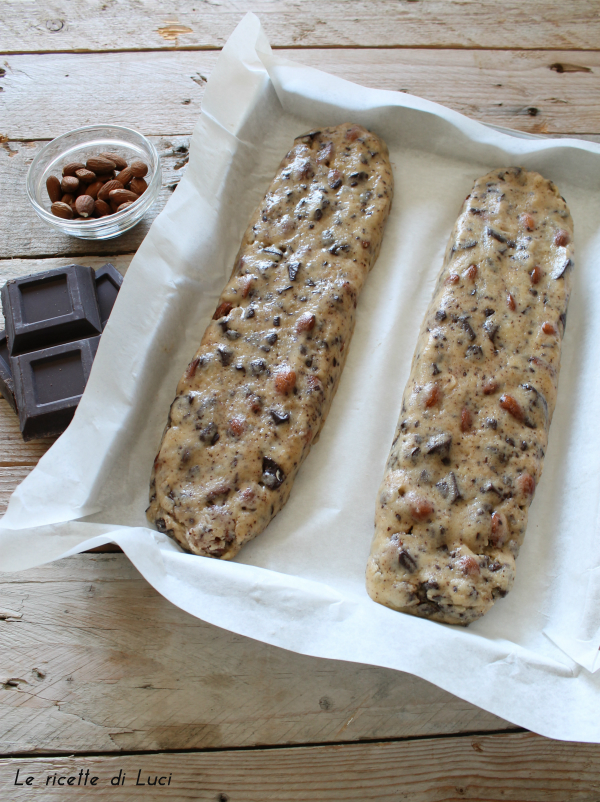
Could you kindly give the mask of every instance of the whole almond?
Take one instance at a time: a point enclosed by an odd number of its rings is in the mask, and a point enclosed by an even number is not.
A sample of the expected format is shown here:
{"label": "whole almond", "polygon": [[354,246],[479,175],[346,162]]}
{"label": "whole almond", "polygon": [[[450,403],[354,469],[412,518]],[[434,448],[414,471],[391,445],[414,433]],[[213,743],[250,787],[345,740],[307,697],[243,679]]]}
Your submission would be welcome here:
{"label": "whole almond", "polygon": [[73,218],[73,212],[70,206],[68,204],[60,202],[52,202],[51,209],[52,214],[58,217],[69,220]]}
{"label": "whole almond", "polygon": [[97,174],[104,174],[113,171],[117,165],[111,160],[100,156],[98,157],[93,157],[88,159],[85,166],[91,171]]}
{"label": "whole almond", "polygon": [[93,183],[96,179],[96,174],[86,168],[81,169],[76,171],[75,175],[78,179],[84,183]]}
{"label": "whole almond", "polygon": [[66,176],[62,178],[61,185],[63,192],[68,193],[75,193],[79,186],[79,179],[74,176]]}
{"label": "whole almond", "polygon": [[143,178],[136,177],[131,180],[129,185],[129,189],[134,192],[139,196],[145,192],[148,186],[146,182]]}
{"label": "whole almond", "polygon": [[131,163],[129,168],[134,176],[140,178],[144,176],[148,173],[148,167],[145,163],[140,160],[136,160]]}
{"label": "whole almond", "polygon": [[111,214],[112,210],[108,203],[102,200],[95,200],[94,205],[94,212],[95,216],[100,217]]}
{"label": "whole almond", "polygon": [[77,162],[73,162],[75,163],[70,163],[63,167],[62,176],[74,176],[77,170],[85,168],[85,164]]}
{"label": "whole almond", "polygon": [[116,175],[116,179],[121,182],[121,184],[125,187],[132,179],[134,177],[130,167],[127,167]]}
{"label": "whole almond", "polygon": [[61,182],[56,176],[50,175],[46,181],[46,186],[48,193],[50,199],[52,203],[60,201],[63,193],[62,194]]}
{"label": "whole almond", "polygon": [[137,194],[125,189],[116,189],[109,192],[109,200],[112,206],[117,207],[126,202],[135,202],[138,198]]}
{"label": "whole almond", "polygon": [[77,198],[75,202],[75,206],[76,210],[81,217],[86,218],[92,215],[94,211],[95,207],[95,203],[94,199],[90,196],[84,194]]}
{"label": "whole almond", "polygon": [[134,203],[130,201],[129,202],[125,202],[123,203],[119,206],[118,207],[116,211],[120,212],[126,209],[131,206]]}
{"label": "whole almond", "polygon": [[97,196],[99,200],[108,201],[109,197],[109,193],[114,190],[124,189],[124,185],[120,181],[112,179],[105,183],[98,192]]}
{"label": "whole almond", "polygon": [[116,153],[109,152],[105,152],[100,154],[100,156],[114,162],[117,169],[122,170],[127,167],[127,161]]}
{"label": "whole almond", "polygon": [[100,179],[86,186],[86,194],[91,196],[94,200],[97,198],[99,190],[103,187],[103,183]]}
{"label": "whole almond", "polygon": [[73,194],[69,193],[64,193],[60,199],[62,203],[64,203],[73,206],[75,200],[75,196]]}

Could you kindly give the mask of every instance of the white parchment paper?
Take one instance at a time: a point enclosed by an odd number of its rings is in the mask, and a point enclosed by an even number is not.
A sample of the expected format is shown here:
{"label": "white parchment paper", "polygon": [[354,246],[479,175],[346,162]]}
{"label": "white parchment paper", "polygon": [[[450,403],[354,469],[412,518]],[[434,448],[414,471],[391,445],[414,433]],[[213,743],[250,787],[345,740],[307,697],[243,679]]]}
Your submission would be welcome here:
{"label": "white parchment paper", "polygon": [[[148,581],[169,600],[197,617],[240,634],[306,654],[385,666],[416,674],[503,718],[553,738],[600,742],[600,660],[600,546],[598,535],[600,468],[597,427],[600,400],[600,147],[575,140],[538,140],[493,130],[440,106],[403,94],[367,89],[274,56],[255,16],[249,14],[231,36],[207,85],[202,114],[193,135],[187,174],[134,257],[103,337],[88,385],[72,424],[15,492],[0,526],[0,570],[17,571],[111,541],[117,542]],[[559,395],[543,477],[536,494],[512,592],[469,629],[454,628],[396,613],[371,602],[364,588],[364,570],[372,536],[375,498],[390,445],[419,329],[455,218],[475,178],[492,168],[519,164],[555,180],[573,212],[578,259],[563,355]],[[342,382],[321,438],[302,467],[288,504],[270,526],[231,563],[184,554],[169,538],[145,527],[150,470],[179,377],[195,351],[230,269],[246,224],[294,137],[310,129],[348,121],[363,123],[388,142],[395,175],[395,197],[380,256],[359,303],[357,324]]]}

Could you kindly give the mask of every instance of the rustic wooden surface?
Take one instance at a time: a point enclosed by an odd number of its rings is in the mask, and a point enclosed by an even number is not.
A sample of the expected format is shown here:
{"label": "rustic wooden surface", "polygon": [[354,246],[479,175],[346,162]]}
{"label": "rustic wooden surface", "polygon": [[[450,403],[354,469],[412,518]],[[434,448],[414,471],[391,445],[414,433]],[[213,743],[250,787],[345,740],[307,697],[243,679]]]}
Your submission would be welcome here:
{"label": "rustic wooden surface", "polygon": [[[241,802],[276,800],[415,800],[600,800],[600,746],[553,742],[525,732],[415,677],[383,669],[304,657],[240,637],[195,620],[156,594],[122,554],[85,554],[25,572],[0,576],[0,798],[13,800],[82,798],[203,800]],[[110,260],[123,274],[155,215],[159,213],[185,171],[190,134],[200,111],[204,89],[222,46],[247,9],[258,13],[272,44],[294,59],[369,86],[413,93],[449,106],[482,121],[534,133],[575,136],[600,141],[600,18],[597,0],[528,0],[498,4],[497,0],[205,0],[196,3],[148,0],[40,0],[26,3],[4,0],[0,13],[0,231],[0,281],[76,261],[97,267]],[[27,167],[44,142],[71,128],[100,120],[130,125],[152,137],[163,157],[164,182],[157,205],[137,228],[117,240],[90,244],[54,233],[35,217],[24,195]],[[22,443],[13,411],[0,399],[0,513],[14,488],[36,464],[52,441]],[[77,774],[83,768],[100,777],[96,788],[45,787],[45,776]],[[171,776],[171,786],[134,786],[139,768],[147,776]],[[14,785],[16,771],[35,778],[31,786]],[[118,789],[108,782],[122,768],[127,782]]]}
{"label": "rustic wooden surface", "polygon": [[[5,760],[0,763],[0,787],[10,788],[12,802],[40,799],[61,800],[72,798],[64,789],[45,785],[47,778],[78,778],[80,770],[98,778],[87,799],[127,801],[157,799],[181,802],[358,802],[456,802],[464,800],[508,802],[594,802],[600,797],[600,754],[597,747],[583,744],[574,751],[573,746],[526,733],[517,733],[379,743],[203,753],[138,755],[133,756]],[[153,794],[147,786],[135,785],[148,782],[163,777],[164,786]],[[18,769],[20,783],[29,776],[34,777],[31,788],[13,786]],[[124,777],[126,783],[117,789],[109,784],[112,778]]]}
{"label": "rustic wooden surface", "polygon": [[171,604],[151,588],[122,554],[86,554],[18,574],[2,574],[0,583],[0,754],[102,752],[245,747],[269,744],[298,744],[412,737],[505,729],[507,723],[417,678],[390,670],[310,658],[249,640],[199,621]]}
{"label": "rustic wooden surface", "polygon": [[[444,104],[485,122],[537,133],[591,134],[600,130],[600,110],[597,100],[600,88],[600,52],[495,51],[363,49],[351,50],[281,50],[281,54],[297,61],[373,87],[412,93]],[[47,139],[51,131],[64,131],[101,120],[107,124],[119,124],[132,119],[131,108],[135,104],[135,125],[147,135],[160,136],[190,134],[197,119],[206,82],[217,60],[217,52],[100,53],[7,56],[3,62],[6,72],[0,81],[3,88],[2,101],[8,113],[0,132],[10,140],[21,141]],[[148,75],[156,79],[152,93],[140,88]],[[48,104],[49,96],[60,96],[61,103]]]}
{"label": "rustic wooden surface", "polygon": [[511,0],[498,4],[497,0],[322,0],[231,0],[188,2],[173,0],[140,2],[136,0],[72,0],[68,4],[49,0],[31,4],[25,14],[21,0],[3,0],[0,50],[7,53],[38,52],[199,49],[221,48],[246,11],[254,11],[260,18],[273,46],[302,48],[309,47],[406,47],[484,49],[540,49],[597,50],[600,27],[597,3],[593,0]]}

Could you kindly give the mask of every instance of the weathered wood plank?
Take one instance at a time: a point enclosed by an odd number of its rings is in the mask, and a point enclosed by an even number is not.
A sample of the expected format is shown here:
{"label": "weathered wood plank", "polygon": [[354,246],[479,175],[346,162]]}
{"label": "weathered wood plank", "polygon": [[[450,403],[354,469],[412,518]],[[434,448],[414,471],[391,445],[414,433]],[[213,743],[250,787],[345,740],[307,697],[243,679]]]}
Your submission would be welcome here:
{"label": "weathered wood plank", "polygon": [[244,638],[201,622],[164,600],[135,570],[124,555],[85,555],[20,573],[0,575],[0,611],[9,611],[0,622],[0,754],[129,751],[211,748],[358,740],[505,729],[513,726],[411,675],[384,669],[307,657]]}
{"label": "weathered wood plank", "polygon": [[[0,195],[11,210],[10,223],[0,227],[0,253],[5,257],[25,257],[61,254],[90,254],[131,253],[137,249],[155,215],[160,211],[179,177],[187,155],[187,137],[198,117],[203,86],[217,56],[212,53],[74,55],[12,57],[6,60],[5,91],[0,94],[0,102],[6,107],[4,141],[0,150]],[[592,101],[600,91],[600,53],[577,55],[593,72],[559,74],[550,68],[552,56],[546,53],[397,51],[365,51],[302,51],[297,54],[304,62],[372,86],[407,91],[441,102],[484,121],[528,131],[575,134],[600,132],[600,107]],[[99,119],[109,122],[130,122],[144,132],[178,131],[180,135],[163,134],[155,140],[164,157],[164,188],[158,201],[140,225],[115,241],[93,242],[79,241],[49,229],[32,211],[23,190],[26,172],[41,143],[27,140],[42,139]],[[143,75],[159,75],[152,93],[138,91]],[[61,103],[47,103],[51,96],[61,97]],[[103,74],[103,82],[97,82],[97,74]]]}
{"label": "weathered wood plank", "polygon": [[[483,122],[534,133],[600,133],[600,113],[594,100],[600,89],[600,53],[562,53],[501,51],[433,51],[415,50],[324,51],[312,50],[290,53],[291,57],[303,63],[370,87],[403,91],[440,103]],[[567,60],[588,71],[559,73],[552,66]]]}
{"label": "weathered wood plank", "polygon": [[[4,513],[8,504],[10,497],[17,486],[33,469],[37,463],[37,459],[32,459],[28,464],[26,460],[28,450],[24,443],[22,450],[19,448],[19,444],[15,443],[15,451],[21,452],[15,459],[16,464],[6,465],[0,466],[0,515]],[[49,446],[49,441],[45,440],[36,442],[36,447],[32,450],[42,455],[40,452],[45,452]],[[9,414],[15,416],[4,399],[0,397],[0,415],[6,410],[6,418],[9,419]],[[18,420],[17,422],[17,432],[18,430]]]}
{"label": "weathered wood plank", "polygon": [[[288,51],[286,55],[306,64],[371,87],[404,91],[444,104],[482,121],[535,133],[600,133],[600,108],[595,101],[600,91],[600,53],[481,51],[373,50],[320,50]],[[0,103],[5,110],[2,134],[10,140],[48,139],[72,128],[97,122],[128,124],[148,135],[168,136],[190,134],[199,114],[204,87],[218,56],[210,52],[179,52],[175,53],[131,53],[10,56],[4,60],[6,73],[1,79]],[[581,72],[557,72],[551,65],[568,63],[579,65]],[[60,98],[60,102],[47,102],[52,98]],[[7,141],[5,149],[14,147]]]}
{"label": "weathered wood plank", "polygon": [[[0,469],[3,473],[0,482],[0,515],[5,511],[5,493],[11,493],[17,481],[22,481],[20,468],[26,466],[33,467],[46,451],[53,440],[49,438],[24,443],[20,434],[18,417],[5,400],[0,395]],[[13,487],[10,472],[7,468],[17,467],[17,471],[14,477],[15,484]]]}
{"label": "weathered wood plank", "polygon": [[[41,789],[45,800],[62,800],[72,795],[51,782],[54,778],[73,776],[76,785],[80,770],[98,778],[86,798],[131,802],[135,800],[162,799],[180,802],[347,802],[399,802],[455,802],[466,799],[493,802],[588,802],[597,801],[600,790],[600,746],[553,741],[529,733],[518,733],[397,742],[187,754],[166,754],[102,757],[0,760],[0,785],[10,790],[11,802],[39,799]],[[34,777],[31,787],[13,785],[19,769],[19,782],[29,775]],[[125,776],[123,786],[110,786],[111,778],[116,778]],[[148,787],[147,781],[155,783],[160,776],[162,786]]]}
{"label": "weathered wood plank", "polygon": [[572,0],[568,4],[557,0],[506,1],[500,8],[495,0],[423,0],[417,3],[406,0],[340,0],[292,2],[288,0],[225,0],[192,4],[177,0],[139,2],[126,0],[116,3],[99,0],[75,0],[68,3],[48,2],[24,5],[17,0],[3,0],[0,52],[106,51],[139,49],[218,48],[222,46],[245,13],[250,10],[258,15],[273,45],[279,47],[414,47],[506,48],[508,42],[513,48],[598,49],[599,21],[597,4],[592,0]]}

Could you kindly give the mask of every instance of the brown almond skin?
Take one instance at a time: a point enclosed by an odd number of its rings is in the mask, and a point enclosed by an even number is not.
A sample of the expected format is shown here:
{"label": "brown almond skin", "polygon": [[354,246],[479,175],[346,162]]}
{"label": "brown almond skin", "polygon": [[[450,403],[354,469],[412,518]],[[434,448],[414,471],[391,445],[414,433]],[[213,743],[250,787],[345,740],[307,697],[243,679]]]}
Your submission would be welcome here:
{"label": "brown almond skin", "polygon": [[60,180],[56,176],[50,175],[46,181],[46,186],[47,190],[51,203],[60,202],[63,193]]}
{"label": "brown almond skin", "polygon": [[99,192],[104,185],[101,180],[98,180],[86,187],[86,192],[84,193],[95,199],[97,198]]}
{"label": "brown almond skin", "polygon": [[134,203],[130,201],[128,202],[123,203],[117,208],[116,212],[120,212],[131,206]]}
{"label": "brown almond skin", "polygon": [[148,167],[145,163],[140,160],[136,160],[131,163],[129,167],[134,177],[143,178],[148,172]]}
{"label": "brown almond skin", "polygon": [[98,157],[93,157],[87,160],[86,165],[87,169],[97,174],[105,174],[113,171],[117,165],[111,160],[100,156]]}
{"label": "brown almond skin", "polygon": [[88,184],[94,182],[96,179],[96,174],[86,168],[81,169],[76,171],[75,176],[82,182]]}
{"label": "brown almond skin", "polygon": [[77,212],[81,217],[85,218],[89,217],[93,214],[95,207],[95,203],[94,199],[90,196],[84,194],[77,198],[75,202],[75,207]]}
{"label": "brown almond skin", "polygon": [[117,189],[110,191],[109,198],[111,205],[119,206],[124,203],[129,202],[134,202],[139,198],[135,193],[125,189]]}
{"label": "brown almond skin", "polygon": [[127,167],[116,175],[116,179],[125,187],[132,179],[134,177],[130,167]]}
{"label": "brown almond skin", "polygon": [[108,201],[109,197],[109,193],[114,190],[124,189],[124,185],[120,181],[113,179],[111,179],[102,186],[98,191],[97,196],[99,200]]}
{"label": "brown almond skin", "polygon": [[142,178],[135,177],[131,181],[129,185],[129,189],[133,192],[135,192],[138,196],[144,193],[148,187],[146,181]]}
{"label": "brown almond skin", "polygon": [[71,206],[73,206],[73,205],[75,201],[75,196],[71,193],[66,193],[61,196],[61,197],[60,201]]}
{"label": "brown almond skin", "polygon": [[58,202],[52,203],[51,208],[52,214],[58,217],[65,219],[72,219],[74,215],[71,208],[67,203]]}
{"label": "brown almond skin", "polygon": [[94,201],[94,214],[96,217],[100,217],[108,215],[112,213],[112,210],[108,203],[99,199]]}
{"label": "brown almond skin", "polygon": [[66,193],[75,193],[79,187],[79,179],[74,176],[66,176],[62,178],[61,185],[61,189]]}
{"label": "brown almond skin", "polygon": [[108,152],[104,152],[99,154],[100,156],[109,160],[115,163],[116,169],[120,171],[127,167],[127,161],[123,158],[117,154]]}
{"label": "brown almond skin", "polygon": [[73,162],[75,163],[70,163],[63,167],[62,176],[74,176],[77,170],[83,169],[87,166],[83,163]]}

